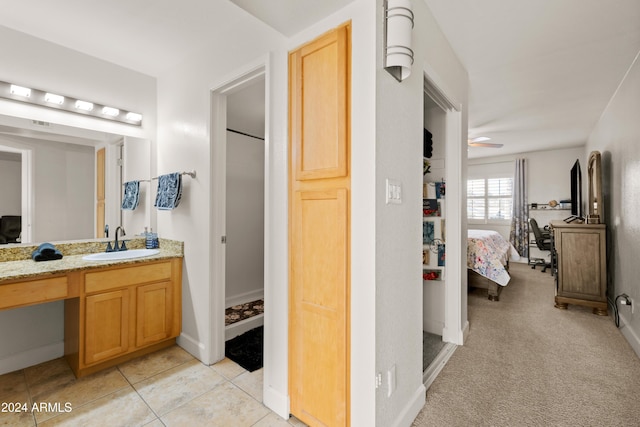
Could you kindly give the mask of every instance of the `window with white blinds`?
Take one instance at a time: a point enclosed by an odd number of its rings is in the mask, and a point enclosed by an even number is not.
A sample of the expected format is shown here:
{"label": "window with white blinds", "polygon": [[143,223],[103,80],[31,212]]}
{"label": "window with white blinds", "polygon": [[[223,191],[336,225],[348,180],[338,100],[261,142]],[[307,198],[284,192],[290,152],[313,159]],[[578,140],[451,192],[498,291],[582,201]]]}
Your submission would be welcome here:
{"label": "window with white blinds", "polygon": [[467,182],[467,204],[468,220],[473,223],[494,223],[509,222],[512,217],[512,205],[513,179],[510,177],[500,177],[496,178],[469,179]]}

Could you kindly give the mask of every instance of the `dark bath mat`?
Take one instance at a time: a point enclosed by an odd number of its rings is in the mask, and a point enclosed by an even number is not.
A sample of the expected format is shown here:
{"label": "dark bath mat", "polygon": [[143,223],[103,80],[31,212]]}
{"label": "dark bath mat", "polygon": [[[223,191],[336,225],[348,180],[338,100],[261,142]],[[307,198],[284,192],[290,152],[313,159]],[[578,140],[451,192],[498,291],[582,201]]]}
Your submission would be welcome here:
{"label": "dark bath mat", "polygon": [[264,326],[250,330],[226,342],[225,347],[225,356],[238,364],[248,371],[251,372],[261,368],[263,365],[263,338]]}

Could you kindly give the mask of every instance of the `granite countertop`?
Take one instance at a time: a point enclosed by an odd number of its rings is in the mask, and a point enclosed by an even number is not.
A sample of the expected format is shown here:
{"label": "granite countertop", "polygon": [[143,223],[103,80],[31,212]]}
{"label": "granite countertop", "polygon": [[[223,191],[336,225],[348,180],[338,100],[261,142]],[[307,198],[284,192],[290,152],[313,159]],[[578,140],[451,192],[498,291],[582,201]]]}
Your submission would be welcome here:
{"label": "granite countertop", "polygon": [[[0,283],[10,281],[41,276],[49,276],[76,271],[119,265],[125,265],[178,257],[183,257],[184,249],[183,242],[166,239],[160,239],[159,253],[155,255],[131,259],[103,261],[88,261],[81,259],[86,254],[104,252],[107,240],[98,240],[78,242],[54,243],[63,255],[63,259],[57,260],[36,262],[31,259],[31,253],[36,249],[38,245],[18,245],[0,249]],[[144,239],[140,238],[126,240],[128,249],[144,249]]]}

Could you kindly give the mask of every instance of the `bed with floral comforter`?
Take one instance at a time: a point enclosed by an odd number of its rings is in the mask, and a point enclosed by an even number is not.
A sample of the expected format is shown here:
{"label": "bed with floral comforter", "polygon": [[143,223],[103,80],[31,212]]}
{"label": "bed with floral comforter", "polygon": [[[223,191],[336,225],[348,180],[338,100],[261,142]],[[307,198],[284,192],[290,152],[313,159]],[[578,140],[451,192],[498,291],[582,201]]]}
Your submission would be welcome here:
{"label": "bed with floral comforter", "polygon": [[468,230],[467,266],[469,273],[469,285],[475,287],[480,287],[489,291],[489,299],[498,301],[501,288],[509,283],[510,279],[508,272],[508,260],[511,245],[496,231],[484,230]]}

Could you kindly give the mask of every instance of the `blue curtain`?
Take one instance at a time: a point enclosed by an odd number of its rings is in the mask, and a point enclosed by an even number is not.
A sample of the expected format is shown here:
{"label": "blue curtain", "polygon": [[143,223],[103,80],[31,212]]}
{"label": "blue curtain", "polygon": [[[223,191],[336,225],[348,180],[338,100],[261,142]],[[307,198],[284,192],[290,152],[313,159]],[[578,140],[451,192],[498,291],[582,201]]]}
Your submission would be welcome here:
{"label": "blue curtain", "polygon": [[513,211],[510,234],[510,242],[515,248],[520,256],[527,258],[529,248],[528,243],[529,239],[528,220],[528,200],[526,180],[526,164],[525,159],[516,159],[515,166],[513,200]]}

